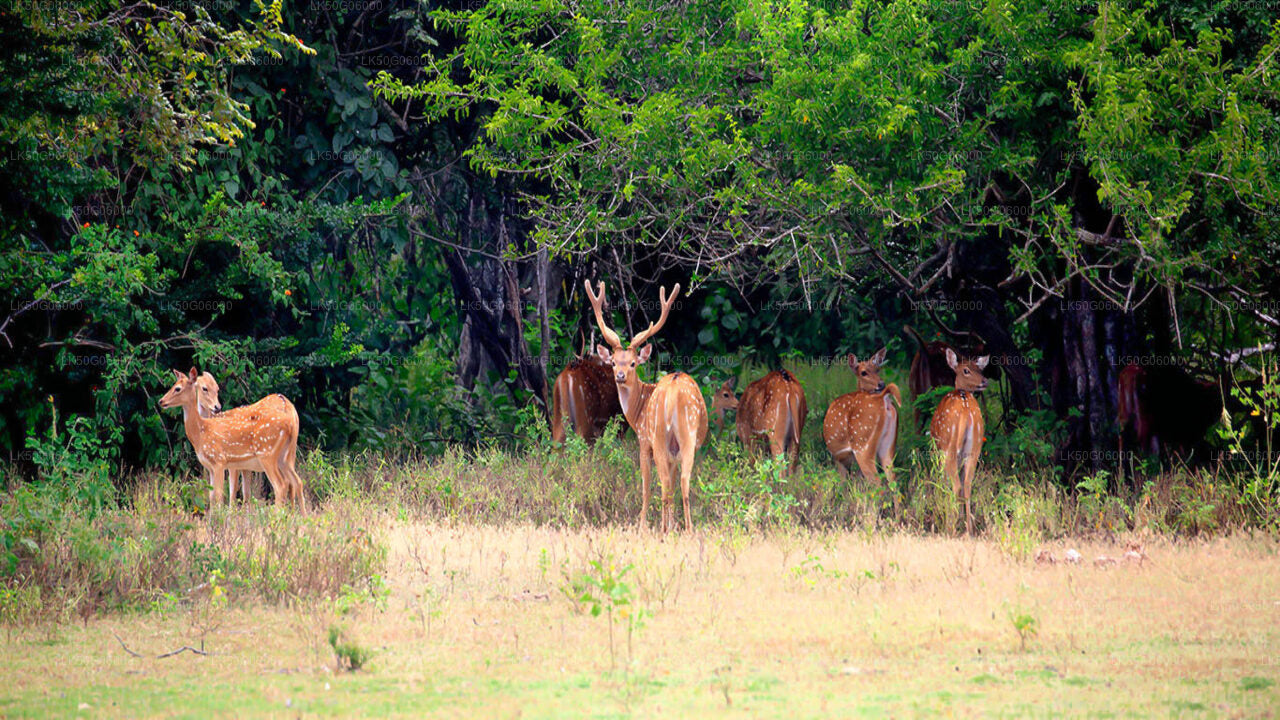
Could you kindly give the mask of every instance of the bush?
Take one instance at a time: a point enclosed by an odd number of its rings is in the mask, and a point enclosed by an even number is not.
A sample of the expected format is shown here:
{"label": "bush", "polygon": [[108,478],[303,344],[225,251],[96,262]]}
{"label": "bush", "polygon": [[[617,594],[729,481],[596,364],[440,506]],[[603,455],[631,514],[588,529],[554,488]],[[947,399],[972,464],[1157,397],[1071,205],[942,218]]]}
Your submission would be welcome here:
{"label": "bush", "polygon": [[87,614],[111,609],[149,609],[183,603],[195,596],[212,573],[219,573],[231,598],[251,596],[270,602],[335,595],[341,588],[381,572],[387,550],[365,526],[363,515],[352,504],[332,503],[317,513],[302,515],[268,506],[218,509],[201,522],[190,514],[182,492],[171,481],[142,482],[128,506],[95,513],[63,500],[43,486],[21,486],[0,503],[0,545],[6,553],[0,566],[0,583],[9,598],[30,598],[36,592],[44,611]]}

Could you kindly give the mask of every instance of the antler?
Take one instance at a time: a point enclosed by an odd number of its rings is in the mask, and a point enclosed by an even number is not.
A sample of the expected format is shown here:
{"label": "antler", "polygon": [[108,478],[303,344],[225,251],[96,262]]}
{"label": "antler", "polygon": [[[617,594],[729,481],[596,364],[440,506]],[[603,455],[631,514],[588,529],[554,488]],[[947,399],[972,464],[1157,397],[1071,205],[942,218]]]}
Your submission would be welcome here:
{"label": "antler", "polygon": [[632,339],[630,345],[632,349],[638,348],[659,331],[664,326],[669,314],[669,312],[680,290],[680,283],[674,285],[670,298],[667,297],[665,288],[660,289],[660,299],[662,306],[662,311],[660,317],[656,323],[651,323],[648,328],[633,338]]}
{"label": "antler", "polygon": [[616,350],[624,349],[618,334],[606,325],[603,317],[602,306],[605,293],[605,286],[602,280],[598,284],[599,289],[597,293],[593,293],[589,280],[584,280],[584,284],[588,298],[594,310],[595,316],[603,337],[610,346]]}

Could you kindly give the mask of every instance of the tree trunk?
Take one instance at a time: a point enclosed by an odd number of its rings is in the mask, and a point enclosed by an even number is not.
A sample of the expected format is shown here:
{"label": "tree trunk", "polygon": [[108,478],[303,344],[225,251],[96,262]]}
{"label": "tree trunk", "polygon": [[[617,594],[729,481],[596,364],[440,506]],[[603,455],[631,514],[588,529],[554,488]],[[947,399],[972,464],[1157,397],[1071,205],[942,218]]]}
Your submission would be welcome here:
{"label": "tree trunk", "polygon": [[[514,369],[518,387],[531,393],[545,413],[547,392],[545,365],[533,356],[524,337],[524,293],[521,288],[519,262],[498,259],[495,255],[467,254],[456,248],[449,248],[444,254],[455,296],[462,307],[464,319],[458,362],[459,380],[465,387],[473,387],[491,370],[504,378]],[[510,229],[503,209],[494,210],[474,196],[469,203],[467,217],[457,227],[458,247],[508,246]],[[485,238],[494,238],[494,243],[485,243]]]}

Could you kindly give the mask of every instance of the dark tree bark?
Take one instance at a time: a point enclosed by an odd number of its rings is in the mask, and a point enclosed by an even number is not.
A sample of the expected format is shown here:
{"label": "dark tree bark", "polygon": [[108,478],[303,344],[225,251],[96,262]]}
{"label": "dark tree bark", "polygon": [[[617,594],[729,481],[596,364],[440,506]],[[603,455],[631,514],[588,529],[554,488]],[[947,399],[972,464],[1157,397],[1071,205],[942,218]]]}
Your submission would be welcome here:
{"label": "dark tree bark", "polygon": [[[532,355],[523,334],[525,295],[521,281],[521,262],[499,259],[496,254],[465,253],[457,248],[505,247],[512,231],[504,208],[493,208],[474,195],[469,202],[467,216],[457,226],[457,247],[447,249],[444,254],[455,296],[462,307],[464,319],[458,359],[459,379],[465,387],[472,387],[492,370],[503,377],[515,369],[518,386],[532,394],[542,409],[546,410],[547,386],[544,365]],[[534,267],[531,274],[539,275]]]}

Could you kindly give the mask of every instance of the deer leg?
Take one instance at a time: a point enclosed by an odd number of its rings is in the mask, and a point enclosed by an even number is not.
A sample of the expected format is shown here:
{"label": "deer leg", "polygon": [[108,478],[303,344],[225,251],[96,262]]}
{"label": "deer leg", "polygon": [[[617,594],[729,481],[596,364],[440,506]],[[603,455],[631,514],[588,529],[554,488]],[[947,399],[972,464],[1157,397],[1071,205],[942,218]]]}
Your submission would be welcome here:
{"label": "deer leg", "polygon": [[887,441],[882,439],[877,450],[877,456],[884,473],[888,489],[892,495],[894,509],[896,514],[899,507],[898,489],[893,466],[895,444],[891,438]]}
{"label": "deer leg", "polygon": [[682,448],[680,462],[682,497],[685,520],[685,528],[687,532],[692,530],[690,499],[690,491],[691,477],[696,454],[696,446],[694,440],[690,438],[686,447]]}
{"label": "deer leg", "polygon": [[964,470],[963,487],[965,507],[966,529],[966,535],[972,533],[971,490],[973,481],[976,471],[976,467],[979,455],[975,453],[965,458],[964,465]]}
{"label": "deer leg", "polygon": [[658,448],[654,455],[656,470],[661,485],[662,505],[662,518],[661,529],[663,533],[669,532],[674,524],[674,502],[672,484],[672,474],[670,464],[670,453],[664,442],[662,447]]}
{"label": "deer leg", "polygon": [[951,480],[953,488],[953,494],[958,502],[963,502],[962,487],[958,466],[958,460],[954,452],[944,452],[944,474]]}
{"label": "deer leg", "polygon": [[299,474],[296,469],[296,461],[297,439],[296,434],[291,438],[290,443],[286,450],[285,462],[295,482],[295,490],[297,494],[299,506],[302,510],[306,511],[306,500],[304,484]]}
{"label": "deer leg", "polygon": [[223,501],[223,482],[226,471],[224,467],[220,466],[215,466],[210,469],[210,482],[211,486],[210,493],[210,511],[216,505],[221,505]]}
{"label": "deer leg", "polygon": [[882,454],[879,459],[885,478],[885,486],[892,497],[892,501],[895,513],[899,510],[899,504],[898,489],[894,472],[892,455],[886,456]]}
{"label": "deer leg", "polygon": [[646,528],[646,515],[650,497],[650,489],[651,457],[652,451],[643,440],[640,444],[639,458],[642,484],[642,501],[639,516],[638,523],[641,529]]}
{"label": "deer leg", "polygon": [[789,457],[788,468],[788,476],[793,477],[797,475],[799,471],[799,444],[797,443],[792,446],[788,452]]}
{"label": "deer leg", "polygon": [[290,500],[296,503],[300,510],[306,510],[305,498],[301,479],[291,461],[288,451],[280,456],[278,461],[278,465],[282,475],[288,482],[288,491],[290,495]]}
{"label": "deer leg", "polygon": [[786,451],[784,445],[784,438],[780,437],[775,433],[770,433],[768,437],[768,442],[770,449],[770,459],[774,459],[781,455],[785,455]]}
{"label": "deer leg", "polygon": [[288,461],[287,454],[287,450],[280,452],[276,459],[276,466],[282,481],[286,487],[284,489],[286,501],[291,503],[298,502],[300,505],[301,495],[301,490],[300,481],[297,476],[296,472]]}
{"label": "deer leg", "polygon": [[870,448],[864,448],[853,453],[853,457],[857,464],[861,474],[866,480],[874,482],[877,478],[873,452]]}
{"label": "deer leg", "polygon": [[281,507],[287,500],[290,489],[288,480],[286,480],[278,465],[278,459],[274,458],[269,458],[262,465],[271,484],[275,497],[274,504]]}
{"label": "deer leg", "polygon": [[854,457],[858,465],[860,473],[869,484],[879,484],[877,471],[875,463],[875,448],[871,446],[867,446],[855,452]]}
{"label": "deer leg", "polygon": [[838,454],[833,453],[833,458],[835,466],[842,481],[848,481],[850,478],[850,473],[847,464],[851,453],[848,450]]}

